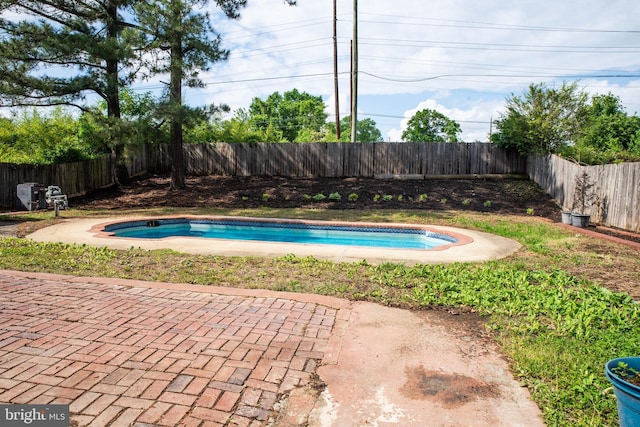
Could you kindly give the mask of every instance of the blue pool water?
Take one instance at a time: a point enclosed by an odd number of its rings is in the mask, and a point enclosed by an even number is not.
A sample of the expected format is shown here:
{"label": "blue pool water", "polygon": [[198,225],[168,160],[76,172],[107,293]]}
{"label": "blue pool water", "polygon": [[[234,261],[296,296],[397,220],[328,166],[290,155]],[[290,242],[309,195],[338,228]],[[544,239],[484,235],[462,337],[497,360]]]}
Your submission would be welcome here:
{"label": "blue pool water", "polygon": [[266,221],[249,221],[190,219],[159,219],[161,220],[135,221],[112,224],[105,227],[105,231],[113,233],[117,237],[158,239],[177,236],[252,241],[280,242],[308,244],[318,244],[388,248],[419,249],[432,249],[439,246],[455,243],[457,239],[448,235],[434,233],[427,230],[385,227],[334,226],[299,223],[278,223]]}

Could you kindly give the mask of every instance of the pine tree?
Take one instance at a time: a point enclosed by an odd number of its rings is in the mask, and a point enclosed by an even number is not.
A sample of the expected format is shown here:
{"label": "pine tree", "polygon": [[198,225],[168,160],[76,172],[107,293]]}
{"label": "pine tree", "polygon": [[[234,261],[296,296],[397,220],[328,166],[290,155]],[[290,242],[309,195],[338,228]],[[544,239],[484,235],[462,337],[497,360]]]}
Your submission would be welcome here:
{"label": "pine tree", "polygon": [[[182,100],[183,83],[190,87],[199,87],[203,85],[198,72],[208,70],[213,63],[227,59],[229,52],[221,47],[221,36],[214,31],[209,15],[203,10],[208,3],[206,0],[153,0],[136,3],[134,9],[140,25],[146,31],[150,48],[154,53],[148,68],[152,75],[166,73],[170,75],[165,110],[170,122],[170,150],[172,157],[171,189],[176,190],[185,187],[185,174],[182,150],[183,138],[183,122],[190,113],[190,109],[184,106]],[[216,4],[229,19],[237,19],[241,8],[246,6],[248,0],[215,0]],[[291,0],[284,0],[291,5],[296,3]]]}
{"label": "pine tree", "polygon": [[[122,73],[134,60],[137,41],[141,41],[139,33],[132,24],[123,20],[119,11],[129,6],[132,0],[83,1],[65,0],[0,0],[0,10],[22,14],[31,17],[20,21],[0,16],[0,29],[3,34],[0,40],[0,107],[68,105],[87,111],[84,101],[88,94],[95,93],[107,103],[108,122],[114,129],[111,146],[122,172],[121,154],[123,145],[116,123],[120,117],[119,91],[121,87],[132,81],[135,75]],[[122,173],[116,173],[116,177],[122,177]]]}

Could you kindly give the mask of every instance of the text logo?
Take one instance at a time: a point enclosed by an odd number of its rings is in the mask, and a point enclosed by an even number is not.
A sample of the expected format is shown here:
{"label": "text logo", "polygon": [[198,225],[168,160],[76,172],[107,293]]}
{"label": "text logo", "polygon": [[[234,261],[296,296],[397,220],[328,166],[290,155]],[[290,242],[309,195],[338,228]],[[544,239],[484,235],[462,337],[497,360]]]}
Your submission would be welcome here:
{"label": "text logo", "polygon": [[0,407],[0,426],[7,427],[21,426],[42,427],[70,427],[69,414],[69,405],[10,405],[2,404]]}

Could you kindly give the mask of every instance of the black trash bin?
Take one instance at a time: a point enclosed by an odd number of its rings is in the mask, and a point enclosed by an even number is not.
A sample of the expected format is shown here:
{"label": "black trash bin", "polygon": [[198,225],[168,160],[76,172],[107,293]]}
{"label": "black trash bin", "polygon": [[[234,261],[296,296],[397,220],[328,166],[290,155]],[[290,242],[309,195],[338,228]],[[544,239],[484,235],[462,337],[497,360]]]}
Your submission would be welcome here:
{"label": "black trash bin", "polygon": [[44,185],[36,183],[25,183],[17,185],[17,206],[18,210],[26,210],[30,211],[47,209],[46,194],[46,188]]}

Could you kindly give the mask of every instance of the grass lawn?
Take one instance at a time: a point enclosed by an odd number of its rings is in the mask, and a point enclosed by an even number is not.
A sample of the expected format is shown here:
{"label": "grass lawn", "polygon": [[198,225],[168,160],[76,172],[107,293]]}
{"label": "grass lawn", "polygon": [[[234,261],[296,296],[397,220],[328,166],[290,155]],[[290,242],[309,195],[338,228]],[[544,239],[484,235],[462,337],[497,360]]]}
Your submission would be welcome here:
{"label": "grass lawn", "polygon": [[[448,225],[485,231],[516,240],[524,247],[507,259],[477,264],[421,265],[410,267],[397,264],[340,263],[288,256],[274,259],[183,255],[169,250],[147,252],[136,248],[125,251],[60,244],[44,244],[16,238],[0,238],[0,268],[33,271],[114,277],[323,294],[354,300],[365,300],[408,309],[422,309],[428,307],[453,307],[483,316],[488,329],[510,362],[514,374],[531,392],[549,426],[617,426],[616,400],[604,373],[604,363],[613,357],[640,355],[640,306],[626,294],[611,292],[620,281],[640,284],[640,258],[637,250],[578,234],[530,215],[515,216],[449,211],[354,211],[294,209],[165,209],[119,210],[118,215],[145,214],[149,216],[174,213],[240,215],[358,221],[397,222]],[[36,227],[53,220],[51,212],[27,214],[20,217]],[[114,216],[113,212],[70,210],[62,216]]]}

